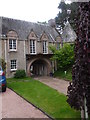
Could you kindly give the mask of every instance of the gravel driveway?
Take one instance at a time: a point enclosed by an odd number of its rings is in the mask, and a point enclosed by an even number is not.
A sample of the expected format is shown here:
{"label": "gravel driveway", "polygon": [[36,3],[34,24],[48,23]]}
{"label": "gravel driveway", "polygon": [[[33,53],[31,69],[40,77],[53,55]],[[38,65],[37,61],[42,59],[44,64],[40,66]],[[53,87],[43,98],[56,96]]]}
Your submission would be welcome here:
{"label": "gravel driveway", "polygon": [[7,91],[4,93],[2,93],[2,118],[47,118],[47,116],[39,110],[27,102],[22,98],[16,94],[16,93],[11,90],[7,88]]}
{"label": "gravel driveway", "polygon": [[44,77],[35,77],[34,79],[38,80],[43,83],[55,89],[61,93],[64,93],[66,96],[67,92],[67,88],[69,84],[69,82],[67,81],[56,78],[46,76]]}

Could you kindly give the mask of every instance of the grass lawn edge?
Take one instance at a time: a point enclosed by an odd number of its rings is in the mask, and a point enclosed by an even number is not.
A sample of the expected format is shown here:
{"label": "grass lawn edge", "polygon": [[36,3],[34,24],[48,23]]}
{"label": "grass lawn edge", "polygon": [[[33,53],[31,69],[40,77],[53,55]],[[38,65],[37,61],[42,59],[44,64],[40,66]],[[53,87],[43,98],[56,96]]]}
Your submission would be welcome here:
{"label": "grass lawn edge", "polygon": [[38,107],[34,104],[28,100],[24,97],[22,96],[14,90],[12,88],[8,87],[6,88],[9,88],[11,90],[23,99],[30,104],[39,110],[48,117],[53,120],[55,120],[55,118],[54,118],[49,115],[44,111],[40,108]]}
{"label": "grass lawn edge", "polygon": [[[54,116],[48,113],[48,112],[41,108],[41,104],[39,107],[35,102],[35,104],[31,101],[27,99],[27,98],[17,91],[17,89],[15,89],[11,86],[8,86],[8,88],[9,88],[13,91],[18,95],[31,104],[42,112],[50,118],[53,119],[55,119],[59,117],[54,117]],[[60,94],[66,96],[62,93],[60,93],[55,89],[54,89],[51,87],[39,81],[35,80],[35,81],[39,82],[39,83],[44,85],[51,89],[52,89]],[[15,82],[18,83],[18,80],[15,79]],[[9,81],[10,85],[13,79],[9,80],[11,81],[10,83]],[[23,81],[22,80],[23,79],[20,79],[19,83],[20,81],[25,82]],[[25,83],[29,82],[28,81],[26,82]],[[31,79],[31,81],[32,81],[32,80]],[[14,84],[15,84],[15,83],[14,82]],[[71,117],[70,116],[70,118],[71,118]]]}

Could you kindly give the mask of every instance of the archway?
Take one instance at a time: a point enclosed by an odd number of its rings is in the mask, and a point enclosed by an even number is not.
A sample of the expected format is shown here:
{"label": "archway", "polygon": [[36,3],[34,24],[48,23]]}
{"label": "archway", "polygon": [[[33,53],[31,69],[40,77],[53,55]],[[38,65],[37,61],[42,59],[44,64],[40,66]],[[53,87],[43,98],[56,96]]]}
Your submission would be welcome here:
{"label": "archway", "polygon": [[50,74],[51,70],[51,64],[49,60],[45,59],[37,59],[33,60],[29,63],[28,68],[28,75],[30,76],[34,75],[35,76],[46,76]]}

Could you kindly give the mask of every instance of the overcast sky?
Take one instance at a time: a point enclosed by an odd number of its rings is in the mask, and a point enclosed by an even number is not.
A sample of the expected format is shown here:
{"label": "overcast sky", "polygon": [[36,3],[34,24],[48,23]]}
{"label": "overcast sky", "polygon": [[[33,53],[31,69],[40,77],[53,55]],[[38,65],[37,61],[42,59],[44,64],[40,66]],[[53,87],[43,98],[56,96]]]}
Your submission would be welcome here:
{"label": "overcast sky", "polygon": [[39,21],[40,22],[48,21],[49,19],[54,18],[56,17],[59,11],[59,9],[57,8],[61,0],[0,0],[0,16],[2,16],[12,18],[24,20],[28,21],[35,22]]}

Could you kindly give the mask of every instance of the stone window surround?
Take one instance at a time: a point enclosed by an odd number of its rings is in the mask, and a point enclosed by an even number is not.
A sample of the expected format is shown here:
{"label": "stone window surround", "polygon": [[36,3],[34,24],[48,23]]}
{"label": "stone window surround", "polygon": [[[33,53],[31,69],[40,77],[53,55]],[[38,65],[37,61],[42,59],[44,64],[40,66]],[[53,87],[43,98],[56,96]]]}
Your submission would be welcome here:
{"label": "stone window surround", "polygon": [[15,59],[11,60],[10,61],[10,67],[11,71],[16,71],[17,69],[17,60]]}
{"label": "stone window surround", "polygon": [[[7,41],[8,39],[8,51],[11,52],[17,52],[17,44],[18,38],[14,37],[8,37]],[[9,40],[16,40],[16,49],[10,49],[9,42]]]}
{"label": "stone window surround", "polygon": [[57,42],[56,47],[57,50],[59,50],[61,46],[60,42]]}
{"label": "stone window surround", "polygon": [[[36,42],[37,42],[37,37],[34,31],[33,31],[33,29],[31,29],[31,32],[29,33],[29,35],[28,35],[28,40],[29,40],[29,52],[30,54],[36,54],[37,53],[37,48],[36,45],[37,43]],[[34,41],[34,43],[33,42],[31,42],[31,44],[30,44],[30,41]],[[31,52],[31,49],[32,49],[32,52]],[[35,47],[33,48],[33,47]],[[34,45],[34,46],[33,46]],[[34,51],[35,50],[35,51]]]}
{"label": "stone window surround", "polygon": [[48,54],[48,36],[45,31],[44,31],[41,36],[42,48],[42,53],[44,54]]}
{"label": "stone window surround", "polygon": [[43,54],[48,54],[48,44],[47,40],[43,40]]}
{"label": "stone window surround", "polygon": [[[14,52],[17,51],[17,47],[18,35],[16,31],[12,30],[7,33],[8,46],[8,50],[9,52],[14,51]],[[16,40],[16,48],[15,49],[10,49],[9,42],[9,40]],[[12,41],[13,46],[12,44],[12,48],[14,47],[14,45]]]}
{"label": "stone window surround", "polygon": [[[13,38],[9,38],[9,40],[7,41],[9,41],[8,45],[9,47],[9,51],[17,51],[17,39]],[[10,46],[10,39],[11,41],[11,49]],[[15,44],[14,42],[15,39]]]}
{"label": "stone window surround", "polygon": [[[30,54],[36,54],[36,39],[31,39],[29,40],[29,51],[30,51]],[[31,49],[32,49],[32,52],[31,52]],[[33,44],[34,41],[34,44]],[[30,43],[32,43],[30,44]],[[33,45],[35,45],[33,46]],[[35,47],[33,48],[33,47]],[[32,42],[31,42],[32,41]]]}

